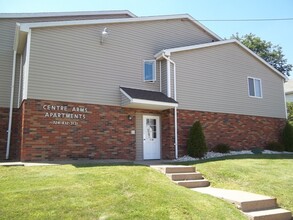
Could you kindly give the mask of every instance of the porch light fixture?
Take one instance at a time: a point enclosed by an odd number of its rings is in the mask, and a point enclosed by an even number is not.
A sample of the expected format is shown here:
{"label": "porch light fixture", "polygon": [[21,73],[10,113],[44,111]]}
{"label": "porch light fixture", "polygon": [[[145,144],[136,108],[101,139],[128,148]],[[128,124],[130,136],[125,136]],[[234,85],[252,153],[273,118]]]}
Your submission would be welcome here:
{"label": "porch light fixture", "polygon": [[102,32],[101,35],[100,39],[100,43],[101,45],[105,42],[108,37],[108,34],[107,27],[105,27]]}
{"label": "porch light fixture", "polygon": [[128,120],[132,120],[132,116],[130,115],[128,115]]}

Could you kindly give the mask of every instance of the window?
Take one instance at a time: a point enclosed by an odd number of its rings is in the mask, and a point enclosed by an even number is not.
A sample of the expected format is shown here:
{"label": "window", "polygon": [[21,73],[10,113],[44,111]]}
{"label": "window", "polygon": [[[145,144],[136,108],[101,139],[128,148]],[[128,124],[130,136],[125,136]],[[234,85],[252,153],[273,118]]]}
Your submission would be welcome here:
{"label": "window", "polygon": [[248,77],[248,88],[249,96],[252,97],[262,98],[262,90],[261,79],[254,78],[252,77]]}
{"label": "window", "polygon": [[157,81],[156,80],[156,61],[154,60],[145,60],[144,63],[144,81],[151,82]]}

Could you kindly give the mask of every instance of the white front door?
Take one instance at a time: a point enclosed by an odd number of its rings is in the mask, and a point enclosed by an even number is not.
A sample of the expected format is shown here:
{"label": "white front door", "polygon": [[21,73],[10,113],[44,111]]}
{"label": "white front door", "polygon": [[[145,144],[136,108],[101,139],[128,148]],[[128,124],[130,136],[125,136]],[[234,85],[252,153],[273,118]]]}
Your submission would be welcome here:
{"label": "white front door", "polygon": [[143,153],[144,159],[160,159],[161,148],[160,131],[160,117],[158,116],[143,116]]}

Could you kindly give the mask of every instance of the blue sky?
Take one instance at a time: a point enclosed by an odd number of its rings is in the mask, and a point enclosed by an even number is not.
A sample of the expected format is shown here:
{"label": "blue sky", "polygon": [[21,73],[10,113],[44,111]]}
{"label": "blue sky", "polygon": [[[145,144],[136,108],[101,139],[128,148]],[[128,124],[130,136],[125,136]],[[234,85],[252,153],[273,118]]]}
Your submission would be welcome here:
{"label": "blue sky", "polygon": [[[204,21],[200,21],[202,20],[249,19],[274,18],[293,18],[293,0],[202,0],[0,0],[0,13],[37,12],[51,12],[74,11],[89,11],[112,10],[129,10],[137,16],[164,15],[169,14],[182,14],[187,13],[194,17],[222,38],[228,38],[237,32],[241,35],[253,33],[265,40],[270,41],[274,44],[278,44],[283,48],[283,52],[289,63],[293,64],[293,20],[285,21],[270,21],[248,22],[234,22]],[[293,71],[290,78],[293,78]]]}

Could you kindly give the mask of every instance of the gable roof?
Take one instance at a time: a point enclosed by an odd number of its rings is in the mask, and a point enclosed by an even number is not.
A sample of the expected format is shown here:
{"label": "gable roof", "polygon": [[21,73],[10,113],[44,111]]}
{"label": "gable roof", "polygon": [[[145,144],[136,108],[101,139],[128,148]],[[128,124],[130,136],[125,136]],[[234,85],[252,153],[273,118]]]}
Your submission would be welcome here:
{"label": "gable roof", "polygon": [[0,18],[27,18],[46,17],[57,17],[76,16],[81,16],[100,15],[114,15],[125,14],[129,16],[130,17],[138,17],[131,12],[127,10],[110,10],[108,11],[86,11],[66,12],[51,12],[31,13],[0,13]]}
{"label": "gable roof", "polygon": [[122,23],[139,22],[152,21],[169,20],[180,19],[184,19],[188,20],[218,40],[222,40],[223,39],[202,24],[194,19],[193,17],[187,14],[180,14],[178,15],[174,15],[154,16],[136,17],[128,18],[101,19],[89,20],[85,20],[63,21],[45,22],[25,23],[21,23],[20,26],[20,31],[28,32],[31,28],[57,27],[64,26],[86,25],[101,24]]}
{"label": "gable roof", "polygon": [[137,89],[122,87],[120,87],[124,92],[128,94],[131,98],[136,99],[140,99],[154,101],[172,103],[178,103],[173,99],[168,97],[164,94],[162,92],[152,91]]}
{"label": "gable roof", "polygon": [[173,53],[191,50],[196,50],[196,49],[212,47],[221,45],[230,44],[236,44],[246,51],[256,59],[260,61],[262,63],[269,68],[278,75],[282,77],[283,79],[287,81],[288,79],[288,77],[280,72],[252,51],[236,39],[232,39],[228,40],[225,40],[209,43],[194,45],[189,46],[181,47],[166,49],[162,50],[153,56],[157,59],[159,59],[163,54],[169,56]]}

